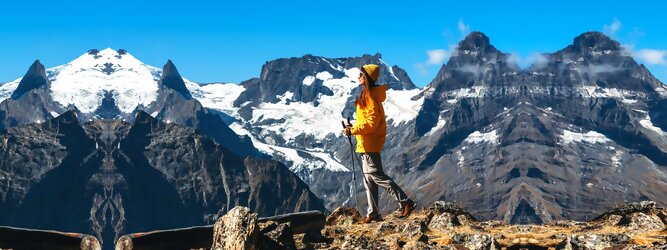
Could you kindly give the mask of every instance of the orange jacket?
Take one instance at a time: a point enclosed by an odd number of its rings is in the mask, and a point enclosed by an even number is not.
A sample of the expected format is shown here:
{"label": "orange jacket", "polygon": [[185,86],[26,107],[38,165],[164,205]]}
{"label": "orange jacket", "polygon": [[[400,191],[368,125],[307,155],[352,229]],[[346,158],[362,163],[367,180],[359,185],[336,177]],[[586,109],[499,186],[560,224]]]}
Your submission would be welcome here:
{"label": "orange jacket", "polygon": [[363,110],[358,104],[356,107],[356,123],[350,130],[351,134],[356,136],[357,144],[356,152],[360,153],[373,152],[381,152],[384,146],[386,137],[386,121],[385,112],[382,104],[385,100],[387,87],[386,85],[382,85],[371,88],[371,92],[373,99],[367,96],[366,106]]}

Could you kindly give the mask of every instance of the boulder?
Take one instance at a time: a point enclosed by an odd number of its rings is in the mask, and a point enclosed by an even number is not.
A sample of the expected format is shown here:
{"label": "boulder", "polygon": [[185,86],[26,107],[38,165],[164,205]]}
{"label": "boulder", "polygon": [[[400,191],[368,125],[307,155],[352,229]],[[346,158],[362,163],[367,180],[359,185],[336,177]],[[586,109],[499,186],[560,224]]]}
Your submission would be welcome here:
{"label": "boulder", "polygon": [[274,222],[269,222],[271,225],[262,230],[260,248],[263,249],[277,249],[292,250],[296,250],[296,245],[294,240],[293,233],[288,223],[278,224]]}
{"label": "boulder", "polygon": [[[447,228],[447,225],[451,223],[453,225],[451,226],[469,225],[479,221],[469,213],[463,209],[452,203],[441,201],[436,201],[433,206],[429,207],[424,210],[426,213],[429,220],[435,219],[439,220],[436,227],[440,227],[442,229]],[[444,214],[448,214],[439,218],[438,217]]]}
{"label": "boulder", "polygon": [[331,215],[326,219],[326,225],[332,226],[336,225],[341,226],[351,225],[359,222],[362,218],[358,211],[354,208],[346,207],[339,207],[333,211]]}
{"label": "boulder", "polygon": [[251,213],[249,208],[243,207],[235,207],[217,221],[214,226],[214,232],[212,250],[254,250],[259,249],[259,234],[258,217],[256,213]]}
{"label": "boulder", "polygon": [[492,236],[481,234],[455,234],[451,237],[454,244],[461,245],[469,249],[488,250],[500,250],[501,248],[499,243],[495,241],[495,240]]}

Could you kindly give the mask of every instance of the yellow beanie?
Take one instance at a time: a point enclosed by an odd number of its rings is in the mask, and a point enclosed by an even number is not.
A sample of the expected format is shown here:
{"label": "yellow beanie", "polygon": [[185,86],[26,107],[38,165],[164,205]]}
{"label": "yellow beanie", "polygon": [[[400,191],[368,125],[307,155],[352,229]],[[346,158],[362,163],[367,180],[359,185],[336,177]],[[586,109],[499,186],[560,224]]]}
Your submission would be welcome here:
{"label": "yellow beanie", "polygon": [[366,75],[370,77],[373,83],[377,82],[378,79],[380,74],[380,69],[378,65],[374,64],[365,64],[367,65],[363,65],[361,69]]}

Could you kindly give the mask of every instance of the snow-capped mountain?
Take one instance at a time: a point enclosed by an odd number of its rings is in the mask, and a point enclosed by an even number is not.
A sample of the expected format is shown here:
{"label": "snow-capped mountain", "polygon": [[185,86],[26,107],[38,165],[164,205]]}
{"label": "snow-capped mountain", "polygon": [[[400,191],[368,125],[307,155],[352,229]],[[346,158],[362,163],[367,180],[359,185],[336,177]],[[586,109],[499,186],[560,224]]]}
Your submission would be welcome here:
{"label": "snow-capped mountain", "polygon": [[[608,209],[620,203],[648,199],[665,202],[667,190],[667,145],[665,139],[665,87],[640,65],[616,42],[597,32],[585,33],[575,38],[572,45],[556,53],[543,55],[544,59],[523,70],[508,55],[496,49],[483,33],[474,32],[459,43],[451,58],[429,85],[422,89],[407,87],[411,81],[396,76],[396,67],[388,67],[377,55],[357,58],[349,65],[347,59],[332,59],[309,56],[271,61],[263,66],[260,76],[237,85],[215,84],[206,88],[222,90],[219,96],[205,91],[195,98],[213,97],[220,101],[203,102],[229,116],[229,124],[237,133],[249,135],[257,147],[289,165],[330,208],[349,202],[351,177],[349,173],[351,160],[347,142],[340,134],[340,121],[352,113],[351,105],[359,90],[356,83],[357,67],[370,62],[381,64],[383,80],[393,79],[406,84],[391,84],[385,105],[389,128],[384,154],[385,170],[421,204],[441,199],[457,202],[482,219],[499,219],[514,223],[540,223],[560,219],[585,219],[586,215]],[[380,202],[387,211],[395,207],[391,198],[383,197]],[[356,191],[363,192],[362,185],[358,184]]]}
{"label": "snow-capped mountain", "polygon": [[134,120],[134,111],[143,110],[155,117],[166,122],[172,122],[196,128],[210,136],[218,142],[229,147],[234,153],[244,156],[261,154],[253,147],[249,138],[236,135],[224,122],[217,113],[202,106],[197,99],[192,98],[189,89],[198,92],[199,85],[181,77],[175,65],[169,60],[162,69],[147,65],[138,60],[125,50],[115,50],[108,48],[100,51],[93,49],[64,65],[47,69],[37,60],[23,77],[0,86],[0,100],[4,100],[0,105],[0,117],[4,121],[1,130],[34,122],[44,122],[57,116],[67,110],[76,110],[80,121],[87,121],[97,119],[119,119]]}
{"label": "snow-capped mountain", "polygon": [[[363,192],[363,185],[357,183],[356,189],[351,189],[351,157],[347,140],[340,135],[342,119],[353,116],[353,103],[360,90],[357,80],[360,66],[367,63],[379,64],[382,72],[380,82],[389,85],[385,107],[388,123],[388,134],[383,159],[386,171],[419,203],[428,204],[440,199],[456,202],[481,219],[498,219],[514,223],[541,223],[561,219],[585,219],[586,215],[606,210],[622,203],[648,199],[664,203],[667,199],[667,141],[666,88],[638,63],[618,43],[597,32],[585,33],[575,38],[572,44],[557,52],[543,55],[543,59],[526,69],[520,69],[509,55],[495,48],[483,33],[473,32],[460,42],[450,58],[430,84],[422,89],[416,88],[402,69],[385,64],[380,54],[346,58],[326,58],[309,55],[270,61],[263,66],[259,76],[238,84],[228,83],[197,84],[182,78],[171,62],[152,73],[147,65],[143,75],[156,74],[147,84],[156,86],[153,102],[137,103],[135,109],[144,110],[158,119],[197,128],[233,150],[238,150],[238,145],[255,145],[242,151],[256,149],[284,163],[303,180],[328,208],[353,204],[351,192]],[[123,90],[114,88],[94,94],[101,100],[91,113],[82,112],[75,104],[59,104],[61,109],[73,108],[93,118],[125,114],[116,97]],[[50,90],[58,78],[50,74],[43,85],[37,84],[39,91]],[[380,204],[386,210],[395,209],[394,202],[383,194]],[[91,67],[102,72],[121,72],[125,67],[113,68],[115,60],[109,68]],[[20,79],[1,86],[0,92],[22,83]],[[52,107],[46,103],[41,114],[49,114]],[[223,138],[238,138],[237,134],[246,136],[232,141]]]}
{"label": "snow-capped mountain", "polygon": [[461,42],[453,56],[424,91],[424,104],[414,122],[404,129],[406,136],[396,144],[404,148],[387,150],[385,159],[396,163],[391,171],[402,178],[399,182],[413,190],[418,200],[446,199],[458,202],[465,207],[475,208],[478,217],[500,219],[513,223],[541,223],[563,218],[580,219],[623,202],[648,199],[665,202],[667,187],[664,158],[667,154],[667,145],[661,132],[655,129],[646,113],[655,109],[655,103],[664,98],[665,87],[631,57],[618,43],[597,32],[585,33],[575,38],[572,45],[556,53],[544,55],[544,61],[522,70],[512,63],[508,55],[497,50],[482,33],[474,32]]}
{"label": "snow-capped mountain", "polygon": [[250,136],[255,146],[262,151],[290,165],[292,170],[300,174],[303,179],[312,179],[311,172],[315,169],[338,172],[350,172],[350,167],[342,163],[334,153],[341,147],[350,147],[340,138],[341,121],[354,113],[353,108],[350,104],[360,90],[358,81],[359,67],[367,63],[376,63],[381,66],[382,74],[379,82],[388,84],[389,88],[385,105],[389,123],[394,127],[416,117],[422,99],[410,100],[420,92],[400,68],[387,65],[381,58],[380,54],[351,58],[338,58],[332,59],[307,55],[300,58],[279,59],[268,63],[262,67],[262,77],[249,80],[239,84],[209,84],[197,87],[192,95],[209,108],[218,110],[230,116],[229,123],[236,133]]}
{"label": "snow-capped mountain", "polygon": [[168,61],[162,70],[141,63],[122,50],[116,51],[108,49],[101,51],[92,50],[67,65],[47,69],[37,60],[21,79],[2,85],[3,93],[8,93],[0,103],[0,225],[93,234],[103,243],[103,249],[113,249],[114,241],[123,234],[210,224],[235,206],[246,206],[262,216],[309,210],[325,210],[324,206],[303,181],[284,165],[259,153],[248,139],[235,134],[221,118],[222,114],[204,107],[192,95],[186,85],[196,93],[208,94],[209,88],[184,80],[172,62]]}
{"label": "snow-capped mountain", "polygon": [[102,104],[102,100],[108,92],[122,113],[131,113],[139,105],[147,106],[156,100],[161,70],[143,63],[124,50],[115,50],[108,48],[100,51],[93,50],[64,65],[49,69],[47,73],[52,83],[50,89],[54,100],[64,106],[74,105],[79,111],[85,114],[95,112]]}

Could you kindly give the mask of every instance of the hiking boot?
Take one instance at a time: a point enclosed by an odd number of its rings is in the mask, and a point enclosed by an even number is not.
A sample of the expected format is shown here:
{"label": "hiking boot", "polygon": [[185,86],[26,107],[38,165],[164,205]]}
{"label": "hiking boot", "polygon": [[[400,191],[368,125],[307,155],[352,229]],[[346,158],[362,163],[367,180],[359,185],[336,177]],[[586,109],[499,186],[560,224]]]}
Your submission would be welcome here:
{"label": "hiking boot", "polygon": [[401,218],[407,218],[412,212],[416,206],[416,203],[413,201],[409,199],[401,203],[400,214],[396,217]]}
{"label": "hiking boot", "polygon": [[365,218],[362,222],[364,224],[368,224],[374,222],[378,222],[383,221],[382,218],[378,215],[369,215],[369,216]]}

